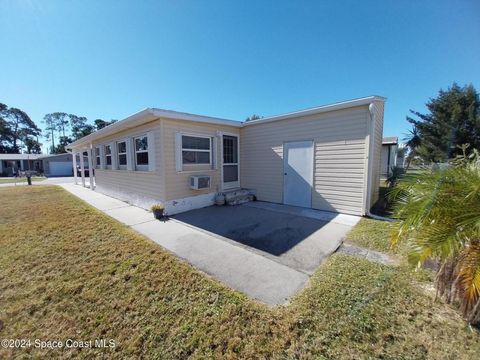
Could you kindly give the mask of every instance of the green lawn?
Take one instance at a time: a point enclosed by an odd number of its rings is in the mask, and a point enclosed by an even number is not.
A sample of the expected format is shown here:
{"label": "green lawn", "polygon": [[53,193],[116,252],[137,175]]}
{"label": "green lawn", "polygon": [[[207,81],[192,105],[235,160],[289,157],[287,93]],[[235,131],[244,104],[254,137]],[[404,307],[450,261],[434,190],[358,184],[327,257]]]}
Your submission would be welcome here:
{"label": "green lawn", "polygon": [[480,351],[480,336],[469,329],[452,308],[431,299],[416,279],[413,283],[410,272],[404,268],[392,268],[341,254],[333,255],[316,271],[307,287],[286,306],[270,307],[252,300],[212,279],[121,224],[111,219],[57,187],[37,186],[0,189],[2,204],[0,214],[0,338],[93,340],[99,338],[113,339],[117,343],[115,349],[11,350],[0,349],[0,357],[75,357],[88,358],[105,355],[118,358],[142,357],[147,358],[324,358],[345,359],[376,358],[399,359],[476,359]]}
{"label": "green lawn", "polygon": [[345,241],[365,248],[387,253],[393,253],[395,249],[392,249],[389,238],[390,222],[374,220],[369,218],[362,218],[359,222],[347,235]]}
{"label": "green lawn", "polygon": [[[0,184],[13,183],[27,182],[27,178],[25,177],[11,178],[13,177],[3,178],[0,177]],[[32,177],[31,179],[36,182],[46,180],[46,178],[44,177]]]}

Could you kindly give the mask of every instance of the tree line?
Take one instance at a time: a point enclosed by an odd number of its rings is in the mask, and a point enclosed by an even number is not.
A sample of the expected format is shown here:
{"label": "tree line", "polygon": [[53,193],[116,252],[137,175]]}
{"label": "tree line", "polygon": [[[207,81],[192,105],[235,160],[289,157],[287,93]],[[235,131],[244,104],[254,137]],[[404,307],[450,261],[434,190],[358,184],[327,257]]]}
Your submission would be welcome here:
{"label": "tree line", "polygon": [[88,119],[83,116],[78,116],[74,114],[69,114],[62,112],[54,112],[54,113],[45,114],[43,122],[45,125],[45,134],[44,138],[51,143],[50,148],[52,153],[56,154],[65,152],[65,148],[68,144],[103,128],[117,121],[113,119],[109,121],[101,119],[95,119],[93,125],[88,123]]}
{"label": "tree line", "polygon": [[47,148],[49,153],[54,154],[64,153],[67,145],[74,141],[101,129],[117,121],[113,119],[109,121],[98,119],[94,120],[93,124],[89,124],[87,117],[61,112],[50,113],[45,115],[42,122],[45,126],[44,132],[34,122],[25,111],[14,107],[8,107],[6,104],[0,103],[0,153],[22,153],[37,154],[41,153],[42,144],[39,139],[43,137],[49,144]]}

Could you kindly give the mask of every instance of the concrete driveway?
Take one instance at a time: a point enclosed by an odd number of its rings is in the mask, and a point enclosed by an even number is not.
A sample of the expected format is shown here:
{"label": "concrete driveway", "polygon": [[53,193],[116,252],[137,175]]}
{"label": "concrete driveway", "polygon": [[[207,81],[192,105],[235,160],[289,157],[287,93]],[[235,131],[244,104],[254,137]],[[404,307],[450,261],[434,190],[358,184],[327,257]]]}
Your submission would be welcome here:
{"label": "concrete driveway", "polygon": [[305,213],[306,209],[283,205],[260,202],[253,202],[238,206],[213,206],[175,215],[174,219],[207,232],[216,237],[242,247],[294,269],[311,275],[325,258],[335,251],[341,244],[343,239],[352,226],[358,221],[357,217],[327,213],[309,209]]}

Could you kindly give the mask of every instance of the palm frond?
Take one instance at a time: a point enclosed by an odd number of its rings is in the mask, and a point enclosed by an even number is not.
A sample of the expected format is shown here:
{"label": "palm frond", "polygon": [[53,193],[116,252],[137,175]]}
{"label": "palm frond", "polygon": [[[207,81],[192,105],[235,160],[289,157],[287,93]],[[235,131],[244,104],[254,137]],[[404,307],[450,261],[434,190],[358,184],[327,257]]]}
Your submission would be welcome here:
{"label": "palm frond", "polygon": [[440,261],[440,267],[437,273],[436,282],[438,294],[450,302],[458,302],[465,316],[472,321],[480,322],[480,153],[474,150],[470,156],[465,156],[467,147],[464,148],[464,156],[455,160],[450,168],[435,171],[429,170],[416,175],[405,174],[389,192],[389,200],[393,202],[393,216],[400,220],[392,225],[390,237],[393,247],[402,242],[407,244],[409,261],[417,266],[430,258]]}
{"label": "palm frond", "polygon": [[469,311],[480,298],[480,244],[475,243],[465,247],[464,251],[458,260],[457,267],[457,271],[458,275],[461,279],[460,295],[463,300],[462,303],[462,309],[465,315]]}

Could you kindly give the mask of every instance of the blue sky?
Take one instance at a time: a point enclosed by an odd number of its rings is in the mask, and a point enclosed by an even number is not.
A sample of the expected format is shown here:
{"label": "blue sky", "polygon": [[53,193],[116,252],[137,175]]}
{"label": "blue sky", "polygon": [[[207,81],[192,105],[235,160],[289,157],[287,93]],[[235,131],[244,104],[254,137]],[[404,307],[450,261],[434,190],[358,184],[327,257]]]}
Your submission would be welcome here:
{"label": "blue sky", "polygon": [[462,84],[471,83],[480,91],[480,2],[476,0],[444,1],[207,1],[96,1],[0,0],[0,102],[24,109],[38,124],[46,113],[60,111],[86,116],[92,121],[96,118],[121,119],[146,107],[155,107],[240,120],[254,113],[267,116],[374,94],[387,96],[384,135],[403,136],[409,127],[405,119],[409,109],[424,110],[424,103],[454,81]]}

